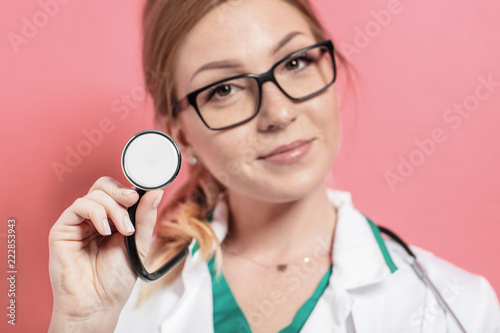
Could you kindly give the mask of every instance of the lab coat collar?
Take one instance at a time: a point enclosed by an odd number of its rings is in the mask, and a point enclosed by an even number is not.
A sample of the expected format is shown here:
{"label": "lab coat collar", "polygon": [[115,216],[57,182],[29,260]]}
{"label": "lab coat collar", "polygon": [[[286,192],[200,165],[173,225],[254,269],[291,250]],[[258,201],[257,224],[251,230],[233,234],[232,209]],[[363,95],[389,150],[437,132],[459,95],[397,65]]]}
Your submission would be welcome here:
{"label": "lab coat collar", "polygon": [[[327,195],[330,201],[337,209],[337,222],[333,247],[333,273],[330,282],[341,283],[345,289],[354,289],[378,283],[391,274],[391,270],[390,265],[393,264],[391,259],[384,244],[381,240],[380,233],[376,227],[372,227],[365,216],[353,206],[351,195],[349,192],[331,189],[327,189]],[[389,257],[384,258],[384,253]],[[376,241],[378,237],[381,242]],[[393,271],[398,268],[394,266]]]}

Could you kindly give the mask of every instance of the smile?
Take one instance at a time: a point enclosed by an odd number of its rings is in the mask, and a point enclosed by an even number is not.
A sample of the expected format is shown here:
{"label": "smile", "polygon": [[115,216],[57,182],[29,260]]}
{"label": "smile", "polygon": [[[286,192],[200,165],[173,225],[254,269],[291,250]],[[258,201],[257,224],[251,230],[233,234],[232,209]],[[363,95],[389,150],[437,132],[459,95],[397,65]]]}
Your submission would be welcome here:
{"label": "smile", "polygon": [[303,140],[295,141],[289,144],[280,146],[264,156],[260,156],[258,159],[271,163],[280,165],[289,164],[296,162],[306,155],[310,149],[314,140],[313,138],[309,140]]}

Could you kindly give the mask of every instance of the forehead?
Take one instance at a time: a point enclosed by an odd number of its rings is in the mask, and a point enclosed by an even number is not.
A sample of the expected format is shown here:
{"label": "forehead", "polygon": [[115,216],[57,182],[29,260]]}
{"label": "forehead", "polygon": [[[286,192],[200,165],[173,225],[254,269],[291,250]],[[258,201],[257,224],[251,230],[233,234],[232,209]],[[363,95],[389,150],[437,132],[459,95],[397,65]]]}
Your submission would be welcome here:
{"label": "forehead", "polygon": [[[178,50],[176,61],[175,71],[182,71],[182,77],[189,77],[202,65],[209,62],[229,59],[234,60],[240,60],[250,65],[255,60],[262,62],[262,56],[271,56],[271,51],[276,47],[278,42],[292,31],[297,31],[303,34],[293,39],[313,41],[312,33],[302,13],[296,8],[281,0],[236,0],[227,2],[217,7],[204,16],[184,38]],[[178,79],[177,84],[183,85]]]}

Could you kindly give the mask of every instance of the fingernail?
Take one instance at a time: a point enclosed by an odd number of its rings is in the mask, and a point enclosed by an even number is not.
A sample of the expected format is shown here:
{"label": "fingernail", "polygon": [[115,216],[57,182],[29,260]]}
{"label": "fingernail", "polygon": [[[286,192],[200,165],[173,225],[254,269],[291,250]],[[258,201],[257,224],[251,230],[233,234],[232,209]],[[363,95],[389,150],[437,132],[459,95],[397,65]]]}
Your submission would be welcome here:
{"label": "fingernail", "polygon": [[111,231],[109,223],[107,219],[104,219],[102,222],[105,234],[107,235],[111,235]]}
{"label": "fingernail", "polygon": [[122,195],[124,196],[128,196],[136,192],[137,191],[135,191],[131,189],[126,189],[122,191]]}
{"label": "fingernail", "polygon": [[123,224],[125,228],[128,232],[134,232],[135,230],[135,229],[128,215],[124,215],[123,220]]}
{"label": "fingernail", "polygon": [[153,205],[153,209],[156,209],[158,206],[162,198],[163,192],[164,191],[162,191],[157,198]]}

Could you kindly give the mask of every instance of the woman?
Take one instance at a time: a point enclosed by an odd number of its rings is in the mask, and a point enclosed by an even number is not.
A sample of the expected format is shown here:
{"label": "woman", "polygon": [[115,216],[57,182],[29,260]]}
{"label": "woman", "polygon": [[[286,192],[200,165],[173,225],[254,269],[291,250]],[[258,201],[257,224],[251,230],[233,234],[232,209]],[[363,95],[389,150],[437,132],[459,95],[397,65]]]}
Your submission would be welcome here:
{"label": "woman", "polygon": [[[147,2],[144,14],[144,69],[148,76],[148,88],[154,99],[157,119],[163,130],[174,138],[190,163],[190,179],[171,196],[156,224],[156,234],[147,259],[152,267],[158,267],[180,249],[189,244],[189,254],[184,263],[154,286],[139,282],[128,261],[122,236],[135,233],[141,258],[147,255],[162,191],[150,191],[140,200],[135,231],[126,210],[138,200],[138,194],[106,176],[98,180],[85,197],[77,199],[59,218],[50,232],[50,274],[55,299],[50,332],[106,331],[127,332],[355,332],[458,332],[458,326],[436,301],[434,296],[408,265],[408,255],[394,242],[382,240],[379,230],[353,206],[349,192],[325,188],[324,179],[338,152],[340,140],[339,100],[334,82],[337,74],[346,75],[347,64],[333,46],[306,0],[279,0],[197,1],[152,0]],[[412,247],[435,284],[468,332],[500,332],[500,311],[494,291],[483,277],[469,273],[420,249]],[[266,73],[257,79],[245,73]]]}

